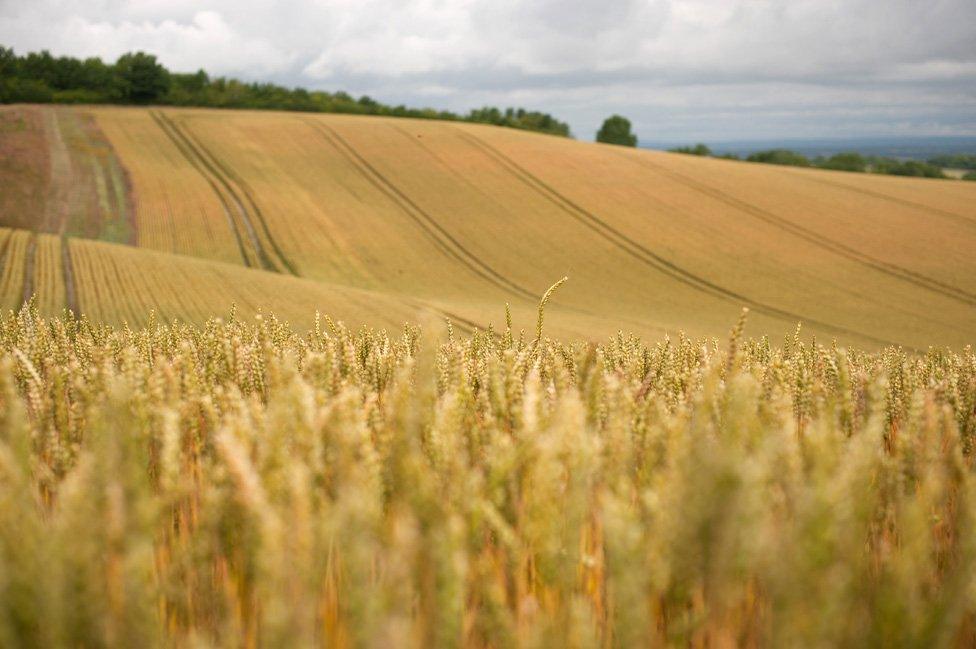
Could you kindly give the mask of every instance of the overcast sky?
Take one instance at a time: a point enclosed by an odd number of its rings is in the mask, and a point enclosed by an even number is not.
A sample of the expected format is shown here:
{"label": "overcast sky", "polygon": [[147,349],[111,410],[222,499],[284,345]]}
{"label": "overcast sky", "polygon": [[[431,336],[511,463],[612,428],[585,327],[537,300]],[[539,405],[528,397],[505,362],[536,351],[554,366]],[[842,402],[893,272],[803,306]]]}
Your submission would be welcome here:
{"label": "overcast sky", "polygon": [[55,53],[113,59],[123,52],[140,49],[156,54],[167,67],[183,72],[203,68],[213,74],[370,95],[385,102],[463,110],[482,105],[517,105],[544,110],[569,122],[576,137],[590,140],[604,117],[615,112],[629,117],[642,141],[717,141],[741,139],[908,135],[976,135],[976,0],[442,0],[0,0],[0,42],[22,53],[46,48]]}

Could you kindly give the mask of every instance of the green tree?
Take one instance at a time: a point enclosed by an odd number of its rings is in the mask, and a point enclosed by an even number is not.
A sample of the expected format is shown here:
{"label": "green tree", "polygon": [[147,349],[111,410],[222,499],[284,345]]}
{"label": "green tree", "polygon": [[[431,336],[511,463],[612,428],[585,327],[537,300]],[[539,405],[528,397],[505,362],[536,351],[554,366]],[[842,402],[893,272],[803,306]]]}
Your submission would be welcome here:
{"label": "green tree", "polygon": [[201,69],[194,73],[177,74],[171,73],[171,86],[179,88],[189,93],[200,93],[209,85],[210,81],[209,77],[205,71]]}
{"label": "green tree", "polygon": [[771,149],[773,150],[760,151],[749,155],[746,159],[751,162],[757,162],[780,165],[808,167],[810,163],[809,159],[799,153],[785,149]]}
{"label": "green tree", "polygon": [[637,145],[637,136],[631,132],[631,124],[629,120],[619,115],[613,115],[605,120],[602,126],[596,135],[597,142],[634,147]]}
{"label": "green tree", "polygon": [[[42,78],[32,78],[25,73],[24,68],[28,66],[28,58],[19,59],[11,48],[0,46],[0,103],[24,102],[31,103],[44,103],[52,101],[53,95],[51,88]],[[30,64],[35,64],[41,58],[38,54],[34,59],[30,59]],[[50,60],[49,54],[46,60]]]}
{"label": "green tree", "polygon": [[927,161],[934,166],[945,168],[976,170],[976,155],[968,154],[949,154],[933,157]]}
{"label": "green tree", "polygon": [[926,162],[910,160],[894,164],[888,173],[894,175],[933,178],[947,178],[941,169]]}
{"label": "green tree", "polygon": [[120,84],[121,93],[124,99],[132,103],[146,104],[154,102],[166,94],[170,86],[169,72],[157,61],[155,56],[141,52],[126,54],[119,58],[115,66],[116,74]]}
{"label": "green tree", "polygon": [[13,49],[0,46],[0,78],[13,77],[16,73],[18,65],[18,59]]}
{"label": "green tree", "polygon": [[82,79],[77,87],[103,94],[106,100],[118,99],[117,94],[118,89],[114,73],[113,67],[102,62],[99,58],[91,57],[83,61],[80,75]]}
{"label": "green tree", "polygon": [[58,75],[58,61],[46,50],[35,53],[29,53],[21,59],[18,72],[18,76],[23,79],[42,83],[49,88],[55,88]]}
{"label": "green tree", "polygon": [[857,172],[863,172],[867,170],[868,161],[860,154],[856,152],[844,152],[833,155],[829,158],[817,161],[817,166],[827,169]]}
{"label": "green tree", "polygon": [[900,160],[892,158],[872,157],[868,159],[869,170],[875,173],[889,175],[921,177],[936,178],[946,178],[941,168],[935,166],[925,162],[914,160]]}
{"label": "green tree", "polygon": [[669,149],[669,152],[703,156],[707,157],[713,155],[711,150],[705,143],[699,143],[693,146],[685,146]]}

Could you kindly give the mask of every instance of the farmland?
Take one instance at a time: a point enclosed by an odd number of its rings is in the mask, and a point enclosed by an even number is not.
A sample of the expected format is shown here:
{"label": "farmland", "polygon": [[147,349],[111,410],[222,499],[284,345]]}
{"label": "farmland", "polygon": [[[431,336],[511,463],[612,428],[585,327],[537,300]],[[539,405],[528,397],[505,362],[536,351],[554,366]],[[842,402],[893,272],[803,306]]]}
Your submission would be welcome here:
{"label": "farmland", "polygon": [[976,181],[976,0],[919,2],[705,0],[540,2],[291,0],[230,2],[0,0],[0,649],[976,649]]}
{"label": "farmland", "polygon": [[[164,322],[174,319],[199,323],[214,315],[235,313],[249,319],[261,313],[272,313],[300,325],[312,325],[316,310],[338,314],[354,326],[365,322],[397,330],[406,322],[431,317],[450,317],[431,304],[395,299],[382,294],[271,274],[222,263],[132,248],[115,244],[0,228],[0,253],[4,260],[5,273],[0,277],[0,290],[7,300],[0,305],[5,310],[17,310],[26,296],[35,296],[35,306],[42,316],[60,315],[64,307],[85,314],[97,322],[124,321],[137,326],[153,317]],[[458,328],[470,329],[463,320],[457,319]]]}
{"label": "farmland", "polygon": [[[14,198],[23,209],[5,212],[3,225],[68,236],[72,248],[84,238],[125,243],[174,256],[248,267],[264,288],[299,279],[318,293],[357,291],[416,313],[419,303],[483,328],[499,319],[506,302],[519,323],[529,326],[538,295],[559,276],[572,279],[551,305],[553,333],[599,339],[621,330],[649,336],[682,330],[694,335],[722,335],[743,305],[751,308],[750,332],[780,336],[791,333],[798,322],[822,338],[874,348],[893,344],[921,350],[932,344],[971,344],[976,321],[976,186],[967,183],[871,176],[779,167],[624,149],[487,126],[402,119],[262,112],[103,107],[57,108],[17,107],[20,141],[52,141],[51,113],[55,113],[68,167],[80,168],[81,151],[94,151],[88,173],[74,173],[73,194],[36,171],[34,189]],[[115,314],[109,305],[99,313],[110,322],[144,316],[149,307],[200,321],[215,310],[173,309],[151,292]],[[29,220],[39,203],[50,207],[64,194],[91,208],[71,211],[73,226],[54,227],[65,219]],[[390,320],[356,307],[342,316],[358,322],[388,326]],[[312,310],[305,301],[289,312],[306,324]],[[256,290],[249,295],[255,311],[263,298]],[[138,268],[139,256],[128,256],[127,268]],[[19,299],[8,291],[5,304]]]}
{"label": "farmland", "polygon": [[203,327],[159,324],[116,330],[86,321],[48,320],[29,310],[0,317],[0,643],[4,646],[246,646],[411,647],[860,646],[965,647],[976,643],[976,487],[972,465],[976,422],[976,356],[966,353],[842,350],[793,336],[781,346],[742,337],[742,319],[720,344],[685,337],[648,344],[623,335],[602,345],[553,341],[542,320],[527,339],[508,328],[472,336],[408,327],[396,334],[352,330],[325,318],[301,335],[273,318],[211,320]]}
{"label": "farmland", "polygon": [[13,106],[0,113],[0,646],[632,647],[637,646],[972,646],[976,641],[976,355],[976,184],[787,168],[603,146],[473,124],[345,116],[155,108]]}

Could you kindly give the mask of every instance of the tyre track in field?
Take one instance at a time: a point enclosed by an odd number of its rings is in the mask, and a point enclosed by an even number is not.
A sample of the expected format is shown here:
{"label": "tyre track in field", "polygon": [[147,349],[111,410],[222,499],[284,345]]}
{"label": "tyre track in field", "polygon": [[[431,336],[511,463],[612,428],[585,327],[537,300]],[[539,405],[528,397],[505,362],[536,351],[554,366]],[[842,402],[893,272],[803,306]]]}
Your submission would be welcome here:
{"label": "tyre track in field", "polygon": [[253,267],[253,263],[247,253],[246,247],[233,215],[233,211],[215,181],[211,178],[202,165],[183,143],[178,134],[170,130],[170,124],[162,119],[161,115],[156,111],[149,111],[152,117],[157,124],[178,150],[181,154],[204,179],[218,198],[236,242],[243,262],[246,267]]}
{"label": "tyre track in field", "polygon": [[305,119],[306,123],[315,130],[369,182],[421,228],[443,254],[459,263],[483,279],[506,292],[512,292],[533,303],[538,300],[538,296],[502,275],[469,251],[452,235],[441,226],[432,215],[419,206],[364,158],[343,138],[332,127],[314,120]]}
{"label": "tyre track in field", "polygon": [[[187,128],[183,125],[182,132],[209,161],[212,167],[217,173],[240,206],[248,224],[252,224],[251,215],[255,217],[279,264],[291,275],[300,277],[295,265],[287,258],[271,233],[264,214],[254,197],[254,193],[249,184],[238,174],[228,166],[208,148]],[[231,185],[236,185],[244,200],[241,200],[237,190],[233,189]],[[244,201],[250,206],[250,210],[245,209]],[[256,243],[261,246],[260,239],[255,239]],[[267,256],[262,247],[261,254]]]}
{"label": "tyre track in field", "polygon": [[[471,320],[459,315],[455,312],[450,311],[442,307],[434,306],[422,300],[413,298],[403,298],[403,301],[418,309],[428,309],[436,312],[446,319],[450,319],[457,327],[463,331],[470,333],[477,329],[486,330],[486,328]],[[443,166],[447,169],[447,165],[442,161],[431,151],[424,145],[417,142],[409,133],[398,126],[393,127],[410,141],[419,146],[423,149]],[[520,295],[534,305],[538,304],[541,295],[537,295],[526,289],[522,288]],[[589,311],[568,305],[564,305],[563,308],[568,311],[597,318],[602,316]],[[348,156],[346,156],[347,160],[369,180],[373,186],[383,191],[383,188],[378,185],[373,180],[366,172],[357,165],[355,160],[353,160]],[[626,318],[619,318],[618,321],[627,322],[643,327],[649,326],[647,322],[633,320]],[[458,178],[468,183],[474,190],[481,191],[474,184],[467,180],[468,179]],[[335,134],[336,138],[343,139],[330,127],[323,124],[322,127],[327,128]],[[442,251],[457,260],[453,255],[451,249],[442,249]],[[345,152],[340,149],[335,142],[330,142],[341,154],[345,155]],[[318,128],[318,123],[313,120],[309,122]],[[387,196],[396,202],[396,199],[388,194],[384,191]],[[424,212],[433,222],[434,218],[427,213]],[[373,166],[364,160],[362,161],[371,168]],[[401,210],[406,211],[403,206],[397,203]],[[503,285],[498,287],[507,290]],[[353,148],[346,142],[347,146],[351,149]],[[509,282],[506,278],[502,278],[504,281]],[[435,244],[439,242],[435,238]],[[480,263],[484,263],[479,260],[475,258]],[[379,172],[376,174],[382,176]],[[407,198],[408,202],[411,199]],[[417,207],[418,210],[422,208]],[[514,285],[515,282],[510,283]],[[358,158],[362,157],[357,155]],[[487,264],[483,264],[487,267]]]}
{"label": "tyre track in field", "polygon": [[429,303],[424,300],[417,298],[404,297],[400,298],[403,303],[421,312],[425,310],[434,312],[446,320],[450,320],[452,324],[466,333],[471,334],[476,330],[486,330],[486,328],[473,321],[441,307]]}
{"label": "tyre track in field", "polygon": [[36,252],[39,235],[35,232],[30,232],[27,244],[24,261],[24,272],[22,294],[22,304],[28,302],[34,294],[34,284],[33,280]]}
{"label": "tyre track in field", "polygon": [[43,109],[45,137],[48,145],[49,167],[47,194],[44,213],[40,228],[43,232],[60,233],[66,229],[69,217],[71,187],[75,171],[64,137],[57,107],[47,107]]}
{"label": "tyre track in field", "polygon": [[766,304],[698,276],[655,253],[651,250],[631,239],[596,215],[583,208],[559,192],[490,144],[458,127],[454,127],[466,140],[511,173],[517,179],[589,229],[642,263],[667,276],[698,291],[740,306],[746,306],[759,313],[792,323],[803,322],[836,334],[859,337],[884,346],[904,346],[899,343],[879,338],[841,326],[817,320]]}
{"label": "tyre track in field", "polygon": [[121,219],[129,228],[128,244],[136,247],[138,239],[138,221],[136,217],[135,201],[135,192],[129,170],[121,162],[120,157],[114,146],[104,134],[95,119],[96,126],[109,153],[109,164],[108,174],[115,189],[117,207],[122,215]]}
{"label": "tyre track in field", "polygon": [[912,201],[876,191],[857,187],[840,182],[793,171],[787,169],[786,171],[795,177],[799,177],[809,181],[843,189],[848,191],[881,199],[906,207],[926,212],[952,220],[972,228],[976,228],[976,220],[956,213]]}
{"label": "tyre track in field", "polygon": [[274,272],[280,272],[266,251],[254,226],[250,215],[239,195],[230,182],[213,163],[212,159],[201,150],[187,129],[160,111],[159,117],[168,124],[175,135],[180,138],[186,147],[215,181],[224,188],[243,225],[243,232],[255,253],[258,264],[262,269]]}
{"label": "tyre track in field", "polygon": [[0,275],[1,277],[5,269],[4,264],[6,260],[7,251],[15,230],[10,229],[0,246]]}
{"label": "tyre track in field", "polygon": [[[476,192],[498,205],[497,199],[480,187],[469,178],[467,178],[455,170],[432,149],[426,144],[405,129],[398,125],[390,126],[410,142],[421,149],[436,162],[439,166]],[[572,305],[564,304],[562,308],[571,312],[598,319],[605,319],[605,315]],[[659,327],[644,321],[635,319],[631,317],[618,316],[613,319],[617,324],[626,323],[640,327]],[[536,303],[541,296],[536,296]]]}
{"label": "tyre track in field", "polygon": [[897,279],[971,306],[976,306],[976,295],[904,267],[875,258],[847,245],[824,236],[815,231],[797,224],[766,210],[736,198],[727,193],[638,156],[630,156],[622,153],[618,156],[625,158],[689,188],[791,234],[827,251]]}
{"label": "tyre track in field", "polygon": [[62,235],[60,248],[61,256],[63,281],[65,289],[65,296],[66,308],[73,313],[76,317],[80,316],[80,310],[78,306],[74,272],[70,250],[70,238]]}
{"label": "tyre track in field", "polygon": [[7,267],[6,265],[9,247],[13,239],[15,230],[12,229],[8,231],[7,235],[0,246],[0,298],[2,298],[5,286],[5,282],[3,281],[7,273]]}

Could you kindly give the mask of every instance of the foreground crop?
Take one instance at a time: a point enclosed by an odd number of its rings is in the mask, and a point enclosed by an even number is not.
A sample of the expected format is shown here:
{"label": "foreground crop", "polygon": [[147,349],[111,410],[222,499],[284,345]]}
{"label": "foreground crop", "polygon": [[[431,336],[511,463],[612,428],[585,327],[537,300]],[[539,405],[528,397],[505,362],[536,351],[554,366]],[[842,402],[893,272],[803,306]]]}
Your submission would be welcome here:
{"label": "foreground crop", "polygon": [[329,320],[302,336],[272,318],[114,330],[74,319],[42,320],[27,310],[0,320],[0,646],[262,645],[267,646],[638,646],[672,644],[811,646],[948,646],[974,643],[976,512],[971,446],[976,429],[976,356],[938,351],[915,357],[893,349],[877,354],[827,347],[793,337],[778,347],[732,334],[727,342],[672,340],[649,345],[622,336],[597,347],[488,331],[464,339],[408,327],[399,335],[345,329]]}

